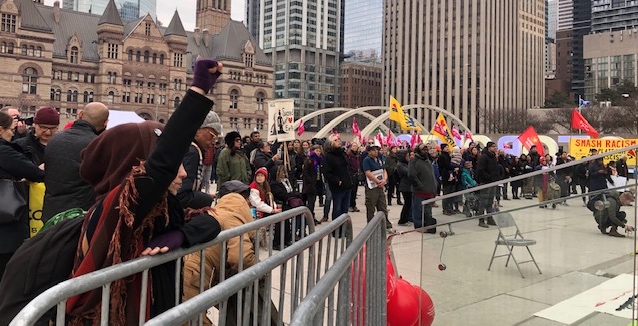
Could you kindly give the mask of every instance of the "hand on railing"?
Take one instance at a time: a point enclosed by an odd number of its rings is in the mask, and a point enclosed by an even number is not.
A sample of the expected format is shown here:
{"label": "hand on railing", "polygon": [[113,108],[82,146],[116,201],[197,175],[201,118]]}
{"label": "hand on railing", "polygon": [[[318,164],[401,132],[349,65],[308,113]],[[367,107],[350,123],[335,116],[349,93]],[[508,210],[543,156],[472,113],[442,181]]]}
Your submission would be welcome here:
{"label": "hand on railing", "polygon": [[171,250],[181,247],[184,241],[184,235],[180,230],[175,230],[163,234],[159,236],[154,238],[150,240],[148,247],[140,255],[144,256],[148,255],[153,256],[159,253],[165,253]]}

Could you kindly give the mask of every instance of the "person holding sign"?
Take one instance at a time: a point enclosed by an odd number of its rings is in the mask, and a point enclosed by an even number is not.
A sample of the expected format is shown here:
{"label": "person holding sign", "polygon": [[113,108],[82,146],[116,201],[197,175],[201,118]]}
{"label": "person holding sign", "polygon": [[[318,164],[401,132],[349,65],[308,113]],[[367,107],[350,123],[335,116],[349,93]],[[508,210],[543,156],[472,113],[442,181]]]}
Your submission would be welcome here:
{"label": "person holding sign", "polygon": [[379,157],[380,146],[376,142],[367,148],[368,156],[363,160],[362,169],[366,176],[365,198],[366,214],[367,220],[368,222],[372,220],[374,216],[375,210],[383,212],[386,217],[386,228],[391,230],[392,226],[388,219],[388,215],[387,204],[384,190],[388,180],[388,176],[384,166],[383,162]]}

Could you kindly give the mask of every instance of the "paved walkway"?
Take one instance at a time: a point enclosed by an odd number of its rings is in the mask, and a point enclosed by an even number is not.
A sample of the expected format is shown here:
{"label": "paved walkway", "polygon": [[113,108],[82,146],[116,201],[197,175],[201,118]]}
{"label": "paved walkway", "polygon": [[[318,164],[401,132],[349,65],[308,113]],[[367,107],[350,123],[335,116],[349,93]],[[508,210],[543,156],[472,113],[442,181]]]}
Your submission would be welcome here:
{"label": "paved walkway", "polygon": [[[568,202],[571,206],[561,206],[554,210],[535,207],[512,213],[525,237],[537,240],[538,244],[531,248],[543,274],[539,274],[532,263],[520,265],[526,279],[522,278],[512,263],[506,269],[504,259],[496,259],[491,271],[487,269],[498,232],[495,226],[485,229],[477,226],[477,220],[454,224],[455,235],[446,238],[442,261],[448,268],[444,271],[437,270],[443,241],[438,235],[410,233],[396,237],[392,246],[399,274],[413,284],[421,284],[433,299],[436,310],[435,325],[564,325],[533,316],[533,314],[600,284],[619,274],[633,272],[633,257],[629,254],[634,246],[634,238],[615,238],[601,234],[597,228],[591,212],[583,206],[581,199],[573,199]],[[574,325],[627,325],[630,320],[604,314],[594,313]],[[362,188],[356,201],[362,212],[351,213],[356,235],[366,224],[363,189]],[[390,220],[397,231],[407,231],[412,228],[397,226],[401,205],[390,206]],[[502,201],[503,210],[530,205],[537,201],[533,200],[514,200]],[[434,208],[434,216],[441,222],[464,219],[464,215],[444,216],[441,208]],[[624,207],[631,222],[635,213],[634,207]],[[517,257],[526,260],[528,256],[524,249],[519,249]]]}

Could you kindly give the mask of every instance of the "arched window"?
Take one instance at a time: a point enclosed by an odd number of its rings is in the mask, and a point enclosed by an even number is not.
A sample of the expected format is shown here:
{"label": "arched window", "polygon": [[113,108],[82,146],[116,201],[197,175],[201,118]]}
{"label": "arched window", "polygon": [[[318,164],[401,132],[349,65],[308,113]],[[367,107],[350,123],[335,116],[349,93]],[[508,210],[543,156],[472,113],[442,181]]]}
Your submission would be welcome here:
{"label": "arched window", "polygon": [[164,65],[164,58],[165,58],[164,54],[160,54],[160,65]]}
{"label": "arched window", "polygon": [[238,107],[238,102],[239,94],[238,90],[234,89],[233,88],[230,92],[230,109],[237,109]]}
{"label": "arched window", "polygon": [[29,67],[24,70],[23,75],[23,86],[22,93],[29,94],[37,94],[37,82],[38,76],[37,71],[33,68]]}
{"label": "arched window", "polygon": [[78,102],[78,91],[76,90],[74,90],[72,94],[72,102]]}
{"label": "arched window", "polygon": [[27,51],[27,55],[30,56],[34,56],[35,48],[35,47],[31,45],[31,46],[28,47]]}
{"label": "arched window", "polygon": [[109,104],[113,104],[114,100],[114,95],[115,95],[113,91],[109,91],[108,94],[107,99],[107,103]]}
{"label": "arched window", "polygon": [[89,95],[88,91],[84,91],[83,96],[83,102],[86,103],[88,102],[88,95]]}
{"label": "arched window", "polygon": [[91,92],[89,92],[89,96],[88,98],[89,102],[93,102],[94,98],[94,94],[91,90]]}
{"label": "arched window", "polygon": [[69,57],[70,63],[78,63],[78,59],[79,51],[77,47],[73,46],[71,49],[70,58]]}
{"label": "arched window", "polygon": [[175,110],[179,105],[180,103],[180,99],[179,97],[175,97],[174,100],[174,106]]}
{"label": "arched window", "polygon": [[6,53],[7,51],[7,43],[5,42],[1,42],[0,45],[0,53]]}
{"label": "arched window", "polygon": [[53,100],[57,101],[61,101],[61,89],[56,89],[55,94],[55,99]]}
{"label": "arched window", "polygon": [[70,102],[71,102],[72,95],[72,91],[70,90],[68,90],[67,93],[67,100],[65,101]]}
{"label": "arched window", "polygon": [[142,52],[138,51],[136,53],[136,61],[139,62],[141,57],[141,53]]}
{"label": "arched window", "polygon": [[13,54],[14,52],[14,44],[11,42],[9,42],[7,48],[7,53],[9,54]]}
{"label": "arched window", "polygon": [[34,54],[35,57],[41,57],[42,47],[38,46],[39,47],[36,47]]}
{"label": "arched window", "polygon": [[130,50],[128,52],[128,60],[131,61],[133,60],[133,52],[134,51]]}
{"label": "arched window", "polygon": [[21,54],[23,55],[27,55],[27,45],[25,44],[24,43],[21,47]]}
{"label": "arched window", "polygon": [[152,59],[152,63],[155,64],[157,63],[157,54],[155,53],[153,53]]}
{"label": "arched window", "polygon": [[57,91],[53,88],[51,88],[50,91],[50,100],[53,101],[55,100],[55,91]]}
{"label": "arched window", "polygon": [[116,84],[117,82],[117,72],[113,72],[112,74],[112,78],[111,82],[112,84]]}
{"label": "arched window", "polygon": [[145,51],[144,54],[144,63],[149,63],[149,51]]}
{"label": "arched window", "polygon": [[107,72],[107,83],[110,83],[108,84],[112,83],[112,74],[111,72]]}
{"label": "arched window", "polygon": [[264,110],[265,94],[262,92],[260,92],[256,94],[257,110],[263,111]]}

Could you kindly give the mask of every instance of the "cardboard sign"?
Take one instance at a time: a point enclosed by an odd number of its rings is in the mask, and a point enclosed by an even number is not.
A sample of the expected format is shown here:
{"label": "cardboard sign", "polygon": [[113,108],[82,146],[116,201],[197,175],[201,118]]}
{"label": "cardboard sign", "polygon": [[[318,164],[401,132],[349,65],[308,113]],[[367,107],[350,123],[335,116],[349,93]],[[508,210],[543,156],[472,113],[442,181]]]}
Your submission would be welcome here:
{"label": "cardboard sign", "polygon": [[[602,154],[611,151],[638,144],[638,139],[580,139],[570,138],[570,154],[579,160],[583,156],[589,156],[592,148],[598,150],[598,154]],[[610,161],[618,161],[623,155],[627,155],[627,166],[636,166],[636,155],[635,151],[630,151],[604,157],[604,163],[606,164]]]}
{"label": "cardboard sign", "polygon": [[286,99],[282,100],[276,100],[268,102],[268,141],[277,141],[281,142],[288,141],[294,141],[296,135],[294,127],[294,100],[290,99]]}

